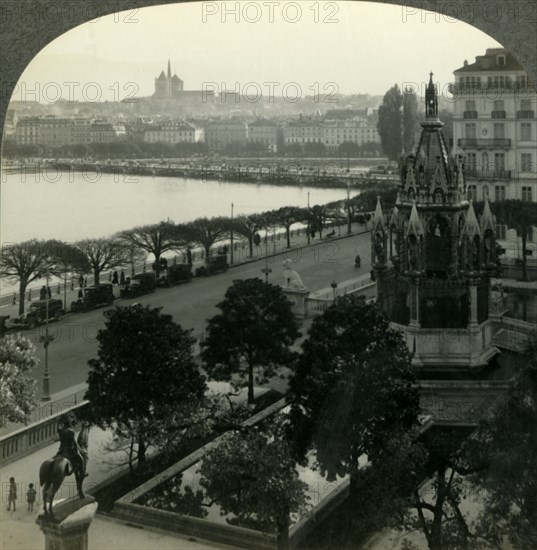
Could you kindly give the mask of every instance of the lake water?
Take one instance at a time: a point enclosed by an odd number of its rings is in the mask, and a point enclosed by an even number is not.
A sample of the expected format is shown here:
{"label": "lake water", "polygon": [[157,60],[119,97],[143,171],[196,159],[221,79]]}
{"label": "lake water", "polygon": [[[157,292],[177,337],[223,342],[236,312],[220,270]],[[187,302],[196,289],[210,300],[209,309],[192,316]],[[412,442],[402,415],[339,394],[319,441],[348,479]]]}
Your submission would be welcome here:
{"label": "lake water", "polygon": [[234,216],[270,210],[286,205],[307,206],[309,192],[311,205],[324,203],[346,198],[346,189],[331,189],[208,181],[177,178],[87,173],[9,174],[2,176],[1,189],[0,230],[2,243],[19,242],[33,238],[44,239],[56,239],[71,242],[86,238],[107,237],[118,231],[141,225],[155,223],[169,218],[175,222],[183,222],[204,216],[231,216],[231,203],[234,203]]}

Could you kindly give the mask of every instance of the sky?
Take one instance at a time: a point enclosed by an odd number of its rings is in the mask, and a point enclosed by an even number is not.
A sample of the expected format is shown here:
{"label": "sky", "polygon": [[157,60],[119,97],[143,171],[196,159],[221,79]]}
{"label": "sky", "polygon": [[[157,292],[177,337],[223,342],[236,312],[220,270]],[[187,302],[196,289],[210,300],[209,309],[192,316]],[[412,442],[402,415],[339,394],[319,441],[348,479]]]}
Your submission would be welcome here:
{"label": "sky", "polygon": [[320,93],[354,93],[383,94],[396,82],[400,87],[410,82],[422,90],[432,70],[441,90],[454,79],[452,73],[467,59],[471,62],[487,48],[502,46],[474,27],[450,18],[399,6],[391,6],[367,2],[199,2],[158,6],[116,13],[84,24],[62,35],[43,49],[24,71],[13,99],[30,99],[32,94],[45,104],[60,98],[95,101],[118,101],[130,96],[147,96],[154,92],[154,79],[166,66],[169,57],[172,68],[184,82],[185,90],[207,89],[240,91],[255,95],[254,90],[260,90],[265,95],[305,96]]}

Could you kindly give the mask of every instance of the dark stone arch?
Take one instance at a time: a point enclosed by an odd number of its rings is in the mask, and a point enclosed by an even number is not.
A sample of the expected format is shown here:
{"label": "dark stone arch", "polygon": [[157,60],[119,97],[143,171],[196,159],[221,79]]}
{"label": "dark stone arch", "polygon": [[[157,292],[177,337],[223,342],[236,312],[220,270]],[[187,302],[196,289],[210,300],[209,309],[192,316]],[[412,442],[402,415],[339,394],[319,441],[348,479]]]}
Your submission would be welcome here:
{"label": "dark stone arch", "polygon": [[[0,7],[0,65],[3,69],[0,91],[0,138],[3,133],[5,114],[14,88],[23,71],[34,57],[49,43],[59,36],[81,24],[112,13],[166,4],[182,3],[182,1],[142,0],[102,0],[91,2],[84,0],[20,0],[3,3]],[[537,0],[527,0],[523,2],[493,2],[486,0],[423,0],[419,2],[400,0],[354,0],[401,6],[401,23],[412,17],[419,17],[424,24],[435,24],[440,17],[447,21],[457,19],[467,23],[484,32],[499,42],[514,55],[527,71],[533,84],[537,82],[537,57],[535,51],[537,44]]]}

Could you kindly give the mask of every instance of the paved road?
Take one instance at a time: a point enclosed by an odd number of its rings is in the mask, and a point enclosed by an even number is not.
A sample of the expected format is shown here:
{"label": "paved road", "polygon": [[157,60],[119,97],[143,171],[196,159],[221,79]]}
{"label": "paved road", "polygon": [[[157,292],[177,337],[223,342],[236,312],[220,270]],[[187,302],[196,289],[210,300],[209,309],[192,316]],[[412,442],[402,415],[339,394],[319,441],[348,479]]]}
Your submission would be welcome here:
{"label": "paved road", "polygon": [[[269,258],[269,266],[272,270],[268,281],[279,284],[282,280],[282,260],[288,257],[295,261],[294,267],[312,292],[329,287],[332,279],[339,283],[369,272],[370,242],[369,232],[336,240],[312,241],[312,246],[292,249],[286,254]],[[205,320],[219,312],[216,305],[223,297],[226,290],[233,280],[264,276],[260,270],[266,265],[263,259],[231,268],[228,272],[205,278],[194,278],[191,282],[167,289],[159,289],[155,293],[134,299],[116,301],[116,304],[126,305],[135,302],[162,308],[163,312],[171,314],[176,322],[188,329],[193,329],[193,335],[198,338],[203,334]],[[106,307],[86,313],[67,315],[58,322],[50,323],[49,334],[55,335],[57,339],[49,345],[49,366],[51,378],[51,393],[55,393],[85,381],[88,373],[87,360],[96,356],[97,344],[96,333],[104,324],[103,312]],[[40,392],[44,366],[44,349],[38,338],[44,334],[44,326],[22,332],[37,345],[40,364],[31,375],[38,380]],[[358,273],[354,268],[354,258],[357,253],[362,257],[362,267]]]}

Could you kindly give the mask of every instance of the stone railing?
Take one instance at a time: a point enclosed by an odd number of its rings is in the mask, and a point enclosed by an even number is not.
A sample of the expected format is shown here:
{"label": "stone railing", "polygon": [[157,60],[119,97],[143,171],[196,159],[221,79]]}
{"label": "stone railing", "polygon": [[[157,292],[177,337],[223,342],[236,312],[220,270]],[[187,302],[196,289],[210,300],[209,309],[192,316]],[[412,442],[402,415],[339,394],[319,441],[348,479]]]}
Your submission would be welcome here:
{"label": "stone railing", "polygon": [[54,413],[43,419],[21,428],[11,433],[0,438],[0,464],[4,466],[9,463],[48,445],[57,440],[57,424],[59,417],[68,412],[76,412],[89,404],[86,400],[82,402]]}

